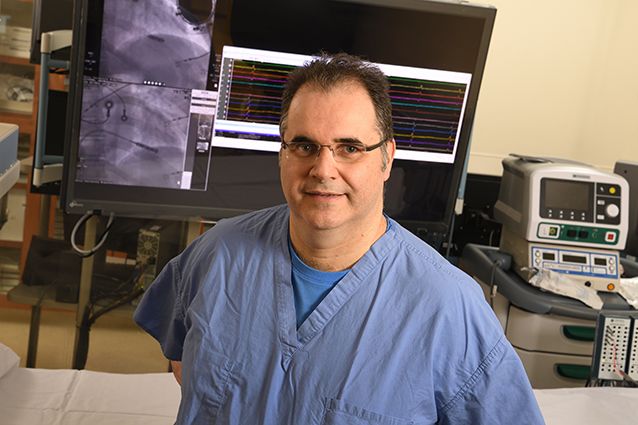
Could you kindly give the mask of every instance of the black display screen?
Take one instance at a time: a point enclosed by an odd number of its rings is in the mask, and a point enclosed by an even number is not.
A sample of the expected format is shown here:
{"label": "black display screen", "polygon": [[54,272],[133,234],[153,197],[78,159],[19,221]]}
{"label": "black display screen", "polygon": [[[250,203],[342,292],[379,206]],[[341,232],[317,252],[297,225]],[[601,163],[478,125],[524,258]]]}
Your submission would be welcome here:
{"label": "black display screen", "polygon": [[565,254],[562,256],[563,260],[563,261],[568,262],[580,264],[586,264],[587,262],[587,258],[583,256]]}
{"label": "black display screen", "polygon": [[553,179],[542,179],[542,205],[546,208],[561,210],[587,211],[593,208],[593,185],[592,183]]}
{"label": "black display screen", "polygon": [[426,1],[376,1],[276,0],[267,2],[242,0],[196,1],[140,0],[133,2],[105,0],[77,2],[74,38],[74,67],[71,72],[73,105],[72,128],[65,158],[65,204],[68,211],[78,212],[94,209],[126,215],[179,217],[202,216],[216,219],[285,202],[279,184],[277,127],[281,89],[288,72],[319,51],[354,53],[380,65],[390,80],[397,154],[386,190],[385,212],[414,229],[446,231],[451,217],[467,147],[495,13],[494,8]]}

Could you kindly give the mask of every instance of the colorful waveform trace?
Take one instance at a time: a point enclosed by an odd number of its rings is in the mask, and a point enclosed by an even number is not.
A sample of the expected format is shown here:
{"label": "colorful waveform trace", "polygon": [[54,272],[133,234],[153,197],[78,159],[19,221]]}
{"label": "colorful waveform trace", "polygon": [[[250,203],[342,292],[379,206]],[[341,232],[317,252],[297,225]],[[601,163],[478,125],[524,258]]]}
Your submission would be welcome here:
{"label": "colorful waveform trace", "polygon": [[255,61],[235,59],[232,64],[229,83],[230,90],[225,104],[220,112],[224,119],[229,120],[278,125],[281,112],[281,99],[285,83],[289,72],[293,70],[295,66],[272,63],[264,63]]}
{"label": "colorful waveform trace", "polygon": [[433,81],[399,77],[389,77],[390,85],[390,94],[393,112],[393,130],[398,149],[448,154],[453,154],[460,126],[466,92],[468,86],[464,83]]}
{"label": "colorful waveform trace", "polygon": [[[279,150],[279,122],[281,111],[280,102],[289,72],[313,58],[309,56],[225,46],[219,84],[219,100],[215,125],[214,146],[275,152]],[[454,162],[471,80],[471,74],[457,72],[383,64],[377,64],[388,77],[395,137],[397,144],[395,159],[449,163]]]}

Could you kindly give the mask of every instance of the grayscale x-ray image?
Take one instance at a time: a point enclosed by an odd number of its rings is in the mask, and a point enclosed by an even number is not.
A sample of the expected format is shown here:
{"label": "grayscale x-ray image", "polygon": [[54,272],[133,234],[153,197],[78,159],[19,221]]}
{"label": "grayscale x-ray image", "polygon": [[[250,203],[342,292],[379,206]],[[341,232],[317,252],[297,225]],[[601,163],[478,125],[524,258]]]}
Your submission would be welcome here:
{"label": "grayscale x-ray image", "polygon": [[79,146],[77,172],[77,181],[124,185],[131,185],[180,189],[189,122],[190,100],[190,91],[185,89],[163,88],[85,78]]}
{"label": "grayscale x-ray image", "polygon": [[[100,58],[100,76],[123,81],[140,83],[149,81],[163,84],[167,86],[200,89],[205,89],[211,48],[212,14],[205,16],[208,10],[214,10],[215,0],[185,3],[199,4],[198,8],[199,16],[176,0],[136,0],[132,1],[106,0],[104,4],[104,12]],[[207,5],[202,16],[201,3]]]}

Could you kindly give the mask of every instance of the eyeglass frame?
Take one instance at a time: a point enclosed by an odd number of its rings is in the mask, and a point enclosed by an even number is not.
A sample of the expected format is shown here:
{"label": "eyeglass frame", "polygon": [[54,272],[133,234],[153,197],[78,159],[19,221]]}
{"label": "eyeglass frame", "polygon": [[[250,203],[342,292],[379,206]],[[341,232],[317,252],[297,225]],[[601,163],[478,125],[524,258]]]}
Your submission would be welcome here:
{"label": "eyeglass frame", "polygon": [[[341,144],[344,145],[357,145],[363,147],[365,153],[372,151],[384,145],[389,140],[383,140],[376,144],[370,146],[366,145],[361,142],[339,142],[332,144],[322,144],[315,142],[310,141],[294,142],[285,142],[281,137],[281,147],[286,150],[292,145],[299,144],[315,145],[319,147],[314,158],[316,159],[320,154],[322,148],[327,148],[332,154],[333,159],[337,162],[344,163],[348,163],[339,161],[335,156],[335,152],[333,146]],[[299,157],[299,159],[310,159],[314,156],[309,156],[306,158]]]}

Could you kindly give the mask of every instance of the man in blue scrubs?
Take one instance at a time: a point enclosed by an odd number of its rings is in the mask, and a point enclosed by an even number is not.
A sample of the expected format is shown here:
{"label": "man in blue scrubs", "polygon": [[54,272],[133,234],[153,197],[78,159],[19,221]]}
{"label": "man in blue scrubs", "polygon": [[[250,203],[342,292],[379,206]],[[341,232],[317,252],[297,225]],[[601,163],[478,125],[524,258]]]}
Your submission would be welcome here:
{"label": "man in blue scrubs", "polygon": [[390,173],[395,148],[386,78],[378,68],[349,55],[324,56],[291,73],[282,102],[280,166],[282,187],[288,204],[219,222],[167,265],[142,299],[135,316],[136,322],[160,342],[163,352],[173,364],[182,388],[177,424],[511,424],[542,424],[543,420],[521,364],[475,282],[438,255],[435,251],[383,213],[383,190]]}

